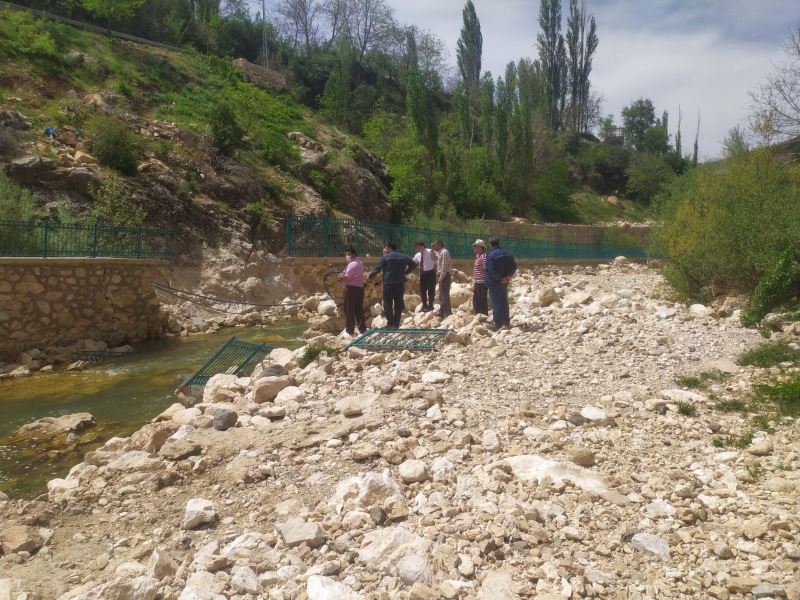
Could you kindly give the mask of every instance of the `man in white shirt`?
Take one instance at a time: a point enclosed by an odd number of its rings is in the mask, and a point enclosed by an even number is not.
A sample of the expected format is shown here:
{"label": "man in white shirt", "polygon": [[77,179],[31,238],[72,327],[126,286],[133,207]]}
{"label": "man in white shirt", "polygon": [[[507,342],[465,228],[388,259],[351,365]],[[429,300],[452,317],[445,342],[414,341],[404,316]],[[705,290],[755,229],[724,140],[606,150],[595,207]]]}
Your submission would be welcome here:
{"label": "man in white shirt", "polygon": [[426,247],[424,242],[420,241],[416,243],[416,253],[412,260],[419,266],[420,284],[420,295],[422,302],[422,312],[432,311],[434,307],[434,300],[436,284],[436,272],[437,258],[434,251]]}

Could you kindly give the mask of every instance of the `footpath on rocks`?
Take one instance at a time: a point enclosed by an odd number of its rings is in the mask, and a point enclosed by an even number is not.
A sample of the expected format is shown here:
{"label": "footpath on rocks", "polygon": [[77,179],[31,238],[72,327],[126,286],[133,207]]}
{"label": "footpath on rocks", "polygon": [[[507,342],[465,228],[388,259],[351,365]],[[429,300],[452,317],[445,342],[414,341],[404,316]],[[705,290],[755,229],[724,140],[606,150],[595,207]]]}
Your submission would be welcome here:
{"label": "footpath on rocks", "polygon": [[[128,439],[113,438],[62,479],[49,482],[47,495],[29,503],[0,498],[0,599],[294,599],[298,600],[588,598],[800,598],[800,469],[797,419],[784,418],[737,447],[721,443],[752,428],[750,416],[717,410],[718,403],[747,398],[753,386],[777,373],[733,364],[738,354],[761,343],[759,333],[741,328],[732,302],[713,309],[668,302],[662,276],[651,268],[621,264],[520,274],[512,284],[512,329],[495,333],[463,307],[441,325],[454,330],[435,353],[345,351],[299,368],[300,351],[275,350],[250,378],[214,377],[196,406],[175,405]],[[676,377],[718,372],[703,392],[678,387]],[[414,313],[405,324],[440,324],[429,314]]]}

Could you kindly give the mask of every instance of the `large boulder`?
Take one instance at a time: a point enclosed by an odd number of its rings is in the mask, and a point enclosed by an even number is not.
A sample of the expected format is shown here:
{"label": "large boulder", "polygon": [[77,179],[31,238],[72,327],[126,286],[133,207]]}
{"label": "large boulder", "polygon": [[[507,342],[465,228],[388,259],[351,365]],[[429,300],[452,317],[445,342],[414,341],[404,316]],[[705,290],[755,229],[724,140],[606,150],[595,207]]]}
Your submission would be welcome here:
{"label": "large boulder", "polygon": [[95,425],[96,423],[95,418],[89,413],[84,412],[66,415],[58,417],[46,417],[25,425],[17,431],[17,435],[26,437],[49,438],[55,437],[59,435],[71,433],[79,433]]}
{"label": "large boulder", "polygon": [[40,549],[44,544],[44,539],[37,529],[23,525],[13,525],[0,530],[0,547],[5,554],[12,554],[25,551],[25,552],[34,553]]}

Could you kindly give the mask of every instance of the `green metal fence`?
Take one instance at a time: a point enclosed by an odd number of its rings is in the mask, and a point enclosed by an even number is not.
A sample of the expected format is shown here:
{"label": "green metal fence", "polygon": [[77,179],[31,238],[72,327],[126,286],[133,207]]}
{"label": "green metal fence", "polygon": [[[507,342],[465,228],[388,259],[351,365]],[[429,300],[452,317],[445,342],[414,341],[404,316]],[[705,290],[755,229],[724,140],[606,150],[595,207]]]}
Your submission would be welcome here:
{"label": "green metal fence", "polygon": [[[332,256],[343,255],[347,246],[354,246],[360,255],[380,256],[385,242],[390,240],[396,243],[400,251],[411,253],[417,241],[422,240],[429,245],[434,239],[441,239],[453,258],[470,258],[474,256],[472,245],[478,237],[488,242],[492,232],[455,232],[416,228],[405,225],[378,223],[369,223],[352,220],[309,217],[298,217],[290,215],[286,220],[286,231],[288,254],[292,256]],[[538,239],[501,236],[501,246],[511,251],[519,259],[594,259],[609,260],[621,255],[632,258],[643,258],[648,256],[646,249],[640,246],[611,246],[547,241]]]}
{"label": "green metal fence", "polygon": [[138,227],[119,227],[94,223],[58,224],[44,222],[0,220],[0,256],[27,257],[102,257],[152,259],[172,259],[176,254],[176,230],[157,229]]}

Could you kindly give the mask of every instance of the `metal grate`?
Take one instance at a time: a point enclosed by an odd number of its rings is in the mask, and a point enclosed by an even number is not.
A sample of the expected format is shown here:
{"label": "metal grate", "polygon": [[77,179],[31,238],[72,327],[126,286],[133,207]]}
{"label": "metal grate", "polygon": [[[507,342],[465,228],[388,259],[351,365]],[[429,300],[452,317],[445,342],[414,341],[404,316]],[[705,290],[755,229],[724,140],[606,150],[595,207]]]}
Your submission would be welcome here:
{"label": "metal grate", "polygon": [[218,350],[203,366],[200,370],[191,377],[185,385],[205,385],[211,377],[217,374],[231,374],[245,377],[250,375],[256,366],[273,348],[266,344],[258,344],[241,341],[233,337]]}
{"label": "metal grate", "polygon": [[450,330],[446,329],[396,329],[383,328],[369,330],[351,342],[347,347],[357,347],[368,350],[407,350],[426,351],[433,350],[439,342]]}

